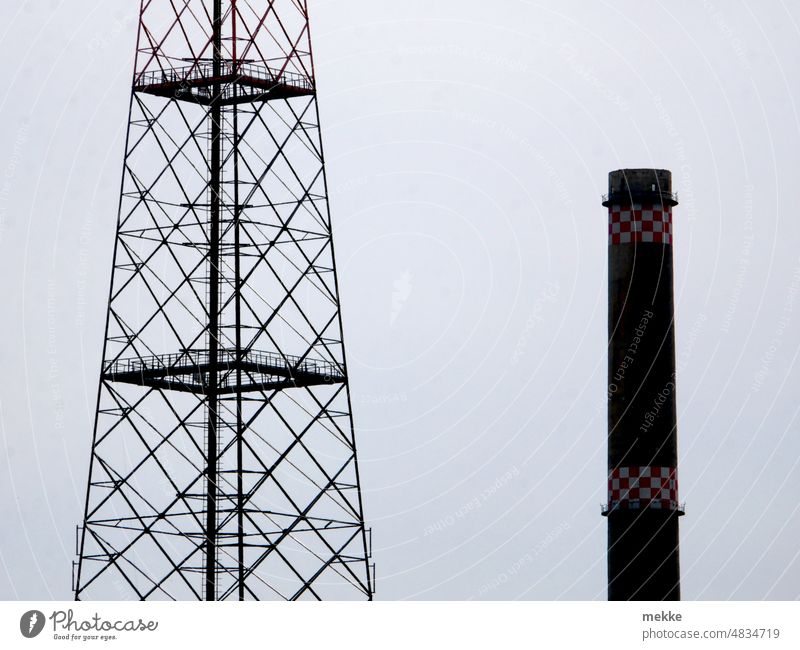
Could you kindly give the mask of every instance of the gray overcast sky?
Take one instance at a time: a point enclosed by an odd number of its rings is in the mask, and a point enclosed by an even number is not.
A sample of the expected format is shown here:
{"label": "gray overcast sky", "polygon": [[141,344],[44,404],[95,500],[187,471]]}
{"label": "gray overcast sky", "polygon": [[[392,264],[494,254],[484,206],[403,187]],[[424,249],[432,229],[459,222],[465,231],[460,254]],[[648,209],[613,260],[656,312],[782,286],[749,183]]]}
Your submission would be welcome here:
{"label": "gray overcast sky", "polygon": [[[800,436],[797,356],[800,351],[799,67],[800,6],[785,2],[630,1],[414,0],[390,2],[311,0],[310,6],[366,515],[374,530],[378,599],[605,599],[605,523],[599,505],[605,499],[606,213],[599,201],[611,169],[647,166],[670,168],[681,203],[675,210],[675,270],[681,499],[688,503],[680,534],[685,599],[794,599],[800,597]],[[117,206],[138,2],[27,0],[0,6],[0,271],[4,296],[0,335],[0,599],[69,598],[76,526],[82,512]]]}

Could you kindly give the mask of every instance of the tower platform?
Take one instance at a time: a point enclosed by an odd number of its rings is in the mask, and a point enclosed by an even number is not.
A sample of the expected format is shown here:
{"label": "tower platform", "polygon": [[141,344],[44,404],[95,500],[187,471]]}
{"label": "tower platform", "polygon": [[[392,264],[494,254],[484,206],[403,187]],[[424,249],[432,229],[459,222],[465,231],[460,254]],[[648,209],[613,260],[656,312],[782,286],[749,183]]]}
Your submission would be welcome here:
{"label": "tower platform", "polygon": [[[338,383],[345,382],[345,376],[337,365],[329,362],[254,350],[243,351],[238,358],[234,350],[220,350],[217,367],[220,376],[218,394],[226,394]],[[207,392],[207,380],[211,367],[208,350],[187,350],[177,353],[120,359],[108,363],[104,366],[103,379],[112,381],[201,394]],[[242,372],[242,385],[237,385],[237,370]]]}
{"label": "tower platform", "polygon": [[213,98],[214,84],[221,84],[221,104],[226,105],[283,99],[314,94],[314,86],[311,80],[304,76],[293,72],[275,70],[263,64],[227,60],[220,63],[220,75],[214,75],[214,62],[200,62],[182,67],[160,70],[145,71],[138,75],[134,83],[134,91],[180,100],[189,101],[203,105],[209,105]]}

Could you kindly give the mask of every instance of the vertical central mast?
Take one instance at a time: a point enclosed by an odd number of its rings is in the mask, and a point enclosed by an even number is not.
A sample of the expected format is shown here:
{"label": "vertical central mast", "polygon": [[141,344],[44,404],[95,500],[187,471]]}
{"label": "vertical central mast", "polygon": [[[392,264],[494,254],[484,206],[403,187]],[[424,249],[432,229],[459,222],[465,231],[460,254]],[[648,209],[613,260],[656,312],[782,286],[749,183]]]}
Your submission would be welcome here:
{"label": "vertical central mast", "polygon": [[208,406],[207,485],[206,554],[206,600],[211,601],[216,599],[217,456],[218,436],[217,426],[218,416],[219,311],[219,260],[221,169],[221,63],[222,21],[221,0],[213,0],[213,88],[210,110],[211,152],[209,185],[210,199],[209,248],[209,313],[208,328],[209,372],[207,396]]}
{"label": "vertical central mast", "polygon": [[[245,504],[243,478],[243,438],[244,430],[242,404],[242,372],[240,363],[243,358],[242,341],[241,281],[240,228],[241,207],[239,197],[239,132],[238,109],[238,86],[234,85],[233,92],[233,157],[234,245],[234,298],[235,320],[235,350],[237,362],[236,381],[237,386],[236,399],[236,414],[237,500],[236,504],[237,516],[237,535],[238,597],[241,602],[245,599],[244,516]],[[238,73],[236,0],[231,0],[232,45],[233,73],[235,77]]]}

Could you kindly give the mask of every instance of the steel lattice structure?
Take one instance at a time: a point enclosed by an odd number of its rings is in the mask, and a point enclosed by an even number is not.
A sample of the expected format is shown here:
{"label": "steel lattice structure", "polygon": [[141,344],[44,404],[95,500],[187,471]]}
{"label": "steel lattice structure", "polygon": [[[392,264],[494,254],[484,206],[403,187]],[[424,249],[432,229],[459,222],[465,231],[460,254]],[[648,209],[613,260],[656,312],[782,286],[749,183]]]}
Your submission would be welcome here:
{"label": "steel lattice structure", "polygon": [[350,403],[306,2],[298,0],[142,0],[116,241],[84,521],[78,532],[78,555],[73,584],[76,599],[336,599],[373,597],[369,531],[365,529]]}

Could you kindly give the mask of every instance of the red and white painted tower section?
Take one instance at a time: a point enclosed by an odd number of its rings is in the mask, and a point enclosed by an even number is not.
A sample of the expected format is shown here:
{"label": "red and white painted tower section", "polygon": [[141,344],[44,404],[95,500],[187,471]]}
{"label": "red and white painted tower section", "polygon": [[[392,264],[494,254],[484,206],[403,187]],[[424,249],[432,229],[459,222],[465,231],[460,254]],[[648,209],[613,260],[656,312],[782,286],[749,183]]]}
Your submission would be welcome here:
{"label": "red and white painted tower section", "polygon": [[680,589],[678,517],[683,514],[678,495],[676,395],[673,278],[673,209],[677,204],[669,170],[627,169],[609,173],[609,191],[602,204],[608,208],[609,334],[608,376],[608,499],[603,513],[608,519],[608,596],[610,600],[679,600]]}

